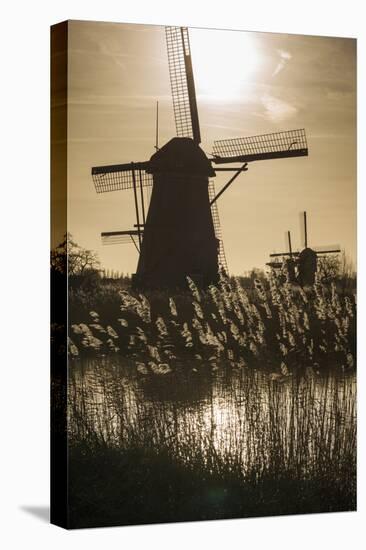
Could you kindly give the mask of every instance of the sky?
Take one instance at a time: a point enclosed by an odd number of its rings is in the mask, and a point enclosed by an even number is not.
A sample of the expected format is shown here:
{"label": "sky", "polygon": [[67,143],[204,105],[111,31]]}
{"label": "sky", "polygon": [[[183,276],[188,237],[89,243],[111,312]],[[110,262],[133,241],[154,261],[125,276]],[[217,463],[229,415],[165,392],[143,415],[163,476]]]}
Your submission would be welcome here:
{"label": "sky", "polygon": [[[313,246],[339,245],[355,264],[356,258],[356,41],[352,39],[192,28],[189,32],[203,150],[209,155],[215,140],[249,136],[305,127],[310,156],[250,163],[248,171],[239,176],[218,201],[219,212],[226,256],[230,274],[240,275],[254,268],[263,268],[271,253],[287,250],[286,231],[291,230],[293,250],[303,247],[300,214],[306,209],[308,221],[308,245]],[[131,190],[97,194],[91,176],[91,167],[96,166],[148,160],[154,152],[156,104],[159,100],[159,146],[176,135],[175,130],[164,28],[157,26],[71,21],[69,25],[68,96],[68,227],[76,242],[85,248],[97,250],[103,267],[125,273],[135,273],[138,253],[132,244],[102,246],[100,232],[129,229],[135,224],[133,194]],[[231,176],[220,174],[215,178],[216,191],[220,189]]]}

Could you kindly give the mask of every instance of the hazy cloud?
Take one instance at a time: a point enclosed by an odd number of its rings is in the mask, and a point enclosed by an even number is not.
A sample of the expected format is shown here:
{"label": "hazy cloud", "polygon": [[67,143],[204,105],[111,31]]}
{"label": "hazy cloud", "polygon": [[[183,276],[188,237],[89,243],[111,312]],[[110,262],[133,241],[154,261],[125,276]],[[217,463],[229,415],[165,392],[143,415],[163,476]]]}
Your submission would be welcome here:
{"label": "hazy cloud", "polygon": [[292,55],[288,52],[284,50],[278,49],[277,52],[280,58],[278,63],[273,73],[272,72],[272,76],[276,76],[279,72],[283,70],[285,66],[292,57]]}
{"label": "hazy cloud", "polygon": [[277,122],[288,119],[296,115],[298,111],[298,109],[292,105],[269,94],[264,94],[261,99],[263,105],[265,109],[264,116],[271,120],[273,122]]}

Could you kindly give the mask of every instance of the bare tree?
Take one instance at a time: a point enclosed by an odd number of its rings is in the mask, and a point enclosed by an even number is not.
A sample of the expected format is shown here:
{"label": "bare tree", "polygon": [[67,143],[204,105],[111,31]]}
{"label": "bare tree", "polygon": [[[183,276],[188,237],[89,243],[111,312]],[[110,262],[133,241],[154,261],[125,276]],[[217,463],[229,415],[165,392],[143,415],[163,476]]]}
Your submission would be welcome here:
{"label": "bare tree", "polygon": [[63,273],[67,273],[71,276],[80,276],[84,274],[88,271],[94,271],[99,269],[100,263],[96,252],[80,247],[73,239],[71,234],[67,233],[64,237],[63,241],[54,249],[51,252],[51,265],[54,270]]}
{"label": "bare tree", "polygon": [[350,258],[346,255],[345,251],[342,251],[341,255],[340,256],[340,276],[342,277],[351,279],[356,277],[356,272],[354,264]]}
{"label": "bare tree", "polygon": [[354,265],[350,258],[346,254],[344,250],[340,254],[334,255],[327,255],[322,257],[318,257],[318,276],[322,282],[326,282],[338,280],[347,283],[355,280],[356,277]]}
{"label": "bare tree", "polygon": [[340,259],[338,255],[326,255],[324,256],[318,256],[317,267],[318,279],[324,283],[334,280],[339,277],[340,271]]}

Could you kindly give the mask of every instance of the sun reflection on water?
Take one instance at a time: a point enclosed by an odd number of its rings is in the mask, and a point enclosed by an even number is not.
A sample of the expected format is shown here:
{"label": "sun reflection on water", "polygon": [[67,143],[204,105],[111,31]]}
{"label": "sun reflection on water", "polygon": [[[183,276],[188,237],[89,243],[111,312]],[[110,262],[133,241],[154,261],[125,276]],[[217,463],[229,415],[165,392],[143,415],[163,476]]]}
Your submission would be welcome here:
{"label": "sun reflection on water", "polygon": [[162,377],[142,378],[130,375],[127,367],[105,361],[101,364],[94,360],[74,369],[70,376],[71,398],[69,409],[71,437],[79,437],[83,430],[94,432],[114,446],[126,447],[130,445],[153,446],[157,449],[165,448],[179,460],[188,464],[204,460],[209,470],[224,464],[228,468],[240,466],[243,470],[255,467],[269,471],[275,459],[285,465],[294,465],[304,471],[311,468],[319,457],[319,449],[322,439],[327,438],[330,457],[345,443],[355,417],[355,378],[319,377],[299,381],[290,376],[280,383],[272,380],[266,373],[257,371],[233,372],[229,375],[201,373],[192,380],[181,378],[175,373]]}

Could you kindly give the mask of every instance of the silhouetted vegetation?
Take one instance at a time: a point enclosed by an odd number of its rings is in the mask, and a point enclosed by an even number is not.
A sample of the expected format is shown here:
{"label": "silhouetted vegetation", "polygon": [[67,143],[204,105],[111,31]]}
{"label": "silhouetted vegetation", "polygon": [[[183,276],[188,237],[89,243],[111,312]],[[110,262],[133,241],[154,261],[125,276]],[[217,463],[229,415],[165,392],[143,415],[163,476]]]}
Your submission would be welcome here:
{"label": "silhouetted vegetation", "polygon": [[157,377],[151,374],[143,378],[126,376],[130,370],[109,359],[94,359],[81,370],[72,370],[69,385],[70,522],[73,527],[212,519],[300,513],[354,510],[356,505],[356,441],[354,376],[317,376],[311,371],[304,378],[292,377],[280,380],[257,371],[239,369],[216,373],[206,369],[184,370]]}
{"label": "silhouetted vegetation", "polygon": [[214,368],[223,363],[242,366],[259,364],[284,374],[311,366],[317,369],[331,367],[343,369],[353,368],[355,361],[355,298],[353,293],[344,293],[334,281],[329,285],[318,282],[312,287],[304,290],[283,280],[284,273],[267,275],[263,280],[255,279],[253,289],[244,288],[240,279],[223,277],[217,286],[212,285],[205,291],[198,289],[192,280],[188,279],[189,291],[172,294],[166,291],[152,291],[143,294],[124,287],[125,282],[100,284],[96,293],[80,288],[70,290],[70,352],[73,356],[114,352],[134,359],[137,368],[150,370],[162,363],[171,368],[191,358],[210,364]]}
{"label": "silhouetted vegetation", "polygon": [[[70,526],[75,527],[226,518],[329,511],[354,510],[356,506],[356,444],[355,373],[356,323],[355,278],[346,265],[324,263],[313,286],[305,288],[290,283],[286,269],[268,274],[256,270],[242,277],[221,276],[218,284],[202,290],[188,277],[186,290],[140,292],[132,289],[130,278],[99,271],[96,255],[83,253],[73,242],[74,266],[69,274],[68,300],[69,312],[68,343],[69,365],[68,409]],[[52,270],[53,275],[66,280],[64,258],[68,248],[61,247]],[[54,322],[54,349],[57,354],[59,326]],[[90,261],[86,267],[80,267],[78,254]]]}

